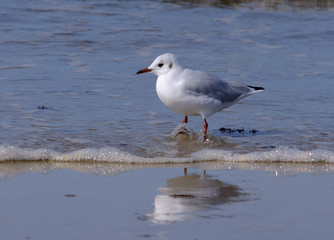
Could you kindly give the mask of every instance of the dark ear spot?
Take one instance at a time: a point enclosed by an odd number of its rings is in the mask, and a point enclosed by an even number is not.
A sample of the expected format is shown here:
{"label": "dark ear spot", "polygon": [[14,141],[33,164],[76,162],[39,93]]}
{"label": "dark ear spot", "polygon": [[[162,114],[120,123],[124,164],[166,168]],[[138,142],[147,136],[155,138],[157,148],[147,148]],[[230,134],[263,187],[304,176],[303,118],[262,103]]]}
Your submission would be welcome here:
{"label": "dark ear spot", "polygon": [[171,62],[169,65],[169,68],[172,68],[173,64]]}

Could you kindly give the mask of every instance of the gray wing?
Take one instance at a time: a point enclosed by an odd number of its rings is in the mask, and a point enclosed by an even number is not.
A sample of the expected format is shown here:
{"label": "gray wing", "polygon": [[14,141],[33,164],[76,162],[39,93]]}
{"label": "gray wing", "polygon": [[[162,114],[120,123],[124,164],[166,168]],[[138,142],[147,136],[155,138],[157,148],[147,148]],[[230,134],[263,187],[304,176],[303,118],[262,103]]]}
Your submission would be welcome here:
{"label": "gray wing", "polygon": [[193,95],[199,96],[203,95],[214,98],[219,100],[223,103],[233,102],[248,95],[251,91],[246,85],[238,81],[232,80],[222,80],[215,76],[210,75],[204,72],[185,69],[181,77],[184,81],[185,87],[188,92]]}

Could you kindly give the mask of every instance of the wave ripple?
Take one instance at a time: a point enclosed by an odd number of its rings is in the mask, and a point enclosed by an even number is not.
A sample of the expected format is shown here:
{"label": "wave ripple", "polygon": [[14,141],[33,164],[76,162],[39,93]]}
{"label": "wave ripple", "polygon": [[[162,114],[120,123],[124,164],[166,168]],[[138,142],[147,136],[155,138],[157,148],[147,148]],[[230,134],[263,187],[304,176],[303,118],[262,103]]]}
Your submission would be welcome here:
{"label": "wave ripple", "polygon": [[309,151],[305,151],[293,148],[282,146],[276,148],[270,151],[260,151],[241,154],[230,151],[214,149],[208,149],[195,152],[188,157],[181,158],[165,157],[158,157],[150,158],[137,156],[112,147],[100,148],[99,149],[91,148],[82,149],[66,153],[62,153],[48,149],[25,149],[13,146],[0,146],[0,162],[11,161],[71,161],[82,162],[89,161],[100,162],[141,164],[146,163],[154,164],[173,163],[194,163],[211,161],[232,162],[271,162],[275,163],[279,162],[298,163],[334,163],[334,152],[325,150],[318,149]]}

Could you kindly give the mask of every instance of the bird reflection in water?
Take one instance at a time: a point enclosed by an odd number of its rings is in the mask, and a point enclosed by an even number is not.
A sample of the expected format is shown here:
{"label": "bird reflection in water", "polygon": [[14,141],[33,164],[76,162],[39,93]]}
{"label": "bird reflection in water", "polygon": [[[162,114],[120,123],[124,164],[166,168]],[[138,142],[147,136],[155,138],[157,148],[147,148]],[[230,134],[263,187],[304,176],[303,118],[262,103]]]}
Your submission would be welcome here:
{"label": "bird reflection in water", "polygon": [[224,183],[217,179],[214,179],[210,176],[206,174],[201,175],[195,174],[188,175],[186,173],[185,175],[167,180],[167,187],[159,188],[160,192],[155,198],[154,204],[155,208],[153,213],[147,214],[141,219],[151,221],[158,224],[168,224],[174,222],[188,220],[194,217],[196,213],[206,211],[215,208],[223,204],[243,201],[247,200],[246,198],[247,194],[242,191],[238,186]]}

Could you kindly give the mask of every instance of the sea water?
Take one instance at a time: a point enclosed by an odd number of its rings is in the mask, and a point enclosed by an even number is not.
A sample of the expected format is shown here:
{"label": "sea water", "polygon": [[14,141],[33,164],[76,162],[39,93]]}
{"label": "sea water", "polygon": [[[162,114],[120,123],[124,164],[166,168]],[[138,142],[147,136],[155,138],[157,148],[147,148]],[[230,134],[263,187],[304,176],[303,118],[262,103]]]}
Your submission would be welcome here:
{"label": "sea water", "polygon": [[[60,162],[101,162],[158,164],[199,163],[205,165],[212,161],[217,168],[233,162],[249,163],[254,162],[318,163],[328,170],[334,162],[333,94],[334,84],[334,14],[332,0],[321,4],[313,1],[285,2],[256,1],[226,5],[218,1],[201,1],[197,4],[186,1],[63,1],[15,1],[5,0],[1,2],[0,17],[0,162],[21,160]],[[175,53],[184,67],[205,71],[224,79],[236,79],[249,85],[265,87],[265,91],[252,96],[208,119],[209,127],[207,141],[200,141],[204,121],[199,117],[190,117],[187,126],[191,134],[183,136],[173,134],[184,116],[173,112],[162,104],[156,95],[155,86],[156,76],[149,74],[135,75],[137,71],[150,65],[157,56],[167,52]],[[3,170],[2,175],[10,174]]]}

